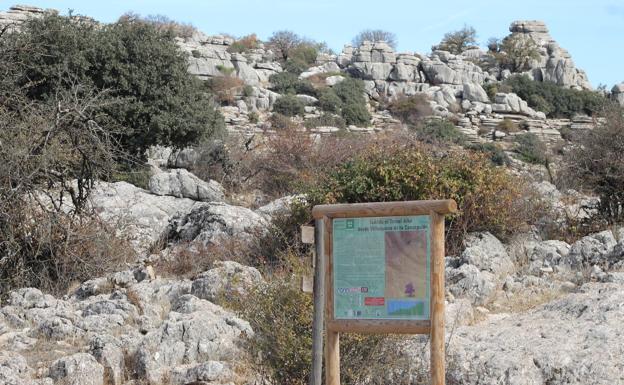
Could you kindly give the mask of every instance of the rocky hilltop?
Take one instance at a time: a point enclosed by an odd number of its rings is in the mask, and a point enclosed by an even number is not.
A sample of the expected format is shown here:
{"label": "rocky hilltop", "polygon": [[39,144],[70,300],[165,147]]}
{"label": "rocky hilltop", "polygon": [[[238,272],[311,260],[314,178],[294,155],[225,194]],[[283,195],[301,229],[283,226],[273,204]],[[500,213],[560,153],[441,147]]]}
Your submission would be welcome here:
{"label": "rocky hilltop", "polygon": [[[276,359],[253,347],[254,338],[264,331],[254,326],[264,316],[268,328],[284,334],[284,341],[269,341],[268,345],[293,349],[283,366],[306,360],[309,326],[305,310],[311,299],[295,289],[273,314],[253,314],[248,311],[278,301],[280,292],[270,292],[271,284],[300,280],[300,264],[310,250],[299,243],[299,234],[283,232],[284,221],[290,226],[312,195],[269,196],[258,182],[243,192],[210,165],[243,173],[253,166],[287,180],[289,170],[303,163],[307,174],[316,164],[302,152],[313,151],[322,139],[348,138],[334,143],[327,156],[361,151],[359,139],[381,144],[385,134],[408,134],[412,128],[385,109],[390,102],[421,95],[433,121],[447,121],[467,137],[468,145],[497,143],[503,156],[511,153],[514,137],[530,133],[549,145],[538,150],[553,153],[552,161],[533,164],[517,156],[490,168],[507,172],[504,176],[527,185],[521,204],[539,199],[534,221],[503,237],[482,228],[461,236],[461,248],[445,258],[446,295],[447,383],[473,385],[591,385],[624,384],[624,227],[613,225],[593,228],[576,237],[550,236],[567,227],[582,226],[596,215],[602,201],[591,193],[553,184],[560,154],[569,151],[567,137],[573,131],[590,132],[606,122],[583,113],[565,118],[552,119],[503,86],[504,81],[517,74],[570,91],[592,90],[585,74],[551,36],[541,21],[513,21],[506,39],[534,44],[539,53],[516,72],[491,65],[493,55],[473,46],[456,55],[439,49],[427,54],[397,52],[385,41],[364,41],[358,46],[346,45],[339,54],[319,53],[310,66],[293,77],[327,91],[354,78],[364,83],[365,109],[373,117],[368,127],[305,126],[305,122],[325,116],[318,95],[277,93],[273,76],[288,72],[273,50],[261,42],[242,52],[234,52],[235,38],[195,31],[174,41],[188,57],[188,72],[206,82],[227,78],[236,84],[232,98],[219,106],[228,127],[227,137],[193,148],[150,147],[139,181],[94,182],[86,209],[97,214],[98,226],[112,228],[123,245],[118,267],[84,281],[67,283],[68,290],[52,295],[33,287],[20,287],[0,294],[0,385],[215,385],[280,383],[261,366]],[[381,356],[382,370],[356,383],[426,384],[428,359],[427,337],[403,337]],[[303,114],[288,120],[297,124],[285,140],[270,118],[279,99],[288,97],[301,102]],[[0,27],[18,31],[24,20],[57,11],[16,5],[0,14]],[[507,204],[511,191],[497,191],[502,174],[492,172],[475,176],[486,188],[496,212]],[[33,194],[42,207],[56,203],[62,213],[76,209],[53,186]],[[272,265],[277,242],[292,243],[297,252],[283,257],[298,260],[288,267]],[[448,152],[436,148],[428,163],[441,163],[461,146],[451,142]],[[280,317],[305,323],[296,333],[279,323]],[[624,105],[624,83],[612,88],[611,97]],[[456,170],[434,169],[436,180]],[[388,363],[385,355],[404,358]],[[307,367],[297,367],[300,378]],[[230,150],[239,157],[222,155]],[[270,155],[282,162],[275,166]],[[338,157],[338,165],[349,161]]]}

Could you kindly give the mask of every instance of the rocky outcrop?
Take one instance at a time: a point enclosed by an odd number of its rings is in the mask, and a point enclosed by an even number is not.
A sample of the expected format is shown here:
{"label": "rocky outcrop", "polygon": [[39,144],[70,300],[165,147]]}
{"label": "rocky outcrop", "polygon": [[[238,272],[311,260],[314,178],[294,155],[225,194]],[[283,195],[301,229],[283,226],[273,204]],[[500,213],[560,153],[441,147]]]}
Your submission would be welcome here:
{"label": "rocky outcrop", "polygon": [[200,203],[193,207],[191,211],[172,220],[169,229],[169,239],[178,241],[199,242],[203,244],[218,244],[227,239],[235,239],[241,241],[250,241],[264,232],[268,224],[267,219],[247,208],[214,202],[215,203]]}
{"label": "rocky outcrop", "polygon": [[624,82],[614,85],[611,91],[612,98],[622,106],[624,106]]}
{"label": "rocky outcrop", "polygon": [[157,195],[162,196],[166,195],[181,198],[187,198],[198,201],[213,202],[220,202],[224,200],[224,188],[217,182],[213,180],[206,181],[202,180],[185,169],[174,169],[167,172],[159,172],[152,176],[149,181],[149,188],[151,193]]}
{"label": "rocky outcrop", "polygon": [[538,45],[539,49],[539,59],[533,60],[530,64],[530,69],[525,73],[535,80],[540,81],[549,81],[565,87],[580,89],[592,89],[591,85],[588,80],[585,72],[575,67],[574,63],[569,53],[558,45],[556,41],[551,37],[545,23],[541,21],[532,20],[532,21],[525,20],[523,21],[515,21],[511,24],[509,29],[511,33],[507,38],[530,39]]}
{"label": "rocky outcrop", "polygon": [[120,234],[129,240],[137,251],[144,252],[160,239],[167,227],[171,218],[178,214],[188,213],[197,202],[186,198],[177,198],[170,196],[157,196],[126,182],[107,183],[101,182],[93,190],[90,198],[92,206],[99,214],[101,218],[120,229]]}
{"label": "rocky outcrop", "polygon": [[520,97],[513,93],[497,93],[492,107],[492,112],[503,113],[520,114],[534,118],[545,119],[546,117],[543,112],[538,112],[529,107],[526,101],[522,100]]}
{"label": "rocky outcrop", "polygon": [[[226,384],[250,375],[250,371],[235,373],[244,356],[241,341],[255,334],[248,323],[220,306],[191,294],[193,282],[186,280],[169,280],[145,277],[135,271],[125,271],[92,280],[101,282],[98,291],[84,290],[88,285],[61,299],[32,288],[24,288],[9,293],[8,300],[0,310],[0,384],[41,385],[63,384],[82,385],[123,384],[137,382],[155,385],[164,383],[183,384],[205,381],[216,384]],[[195,282],[202,282],[198,295],[210,292],[243,295],[263,281],[257,270],[230,262],[224,262],[215,269],[202,273]],[[119,279],[129,275],[132,279]]]}
{"label": "rocky outcrop", "polygon": [[[590,283],[581,287],[578,293],[571,294],[523,314],[503,314],[490,316],[487,320],[472,327],[459,327],[448,337],[447,380],[453,383],[470,385],[485,384],[503,384],[600,385],[624,382],[624,363],[621,359],[624,354],[624,335],[621,331],[621,321],[624,317],[624,308],[620,305],[624,290],[622,285],[603,283]],[[412,346],[408,350],[419,351]]]}
{"label": "rocky outcrop", "polygon": [[36,7],[24,5],[16,5],[11,7],[6,11],[0,11],[0,31],[6,27],[10,29],[17,29],[23,22],[32,17],[41,17],[47,13],[57,13],[57,11],[50,9],[44,9]]}
{"label": "rocky outcrop", "polygon": [[229,75],[231,73],[250,85],[260,85],[267,84],[271,75],[282,71],[281,66],[274,59],[273,52],[266,50],[261,46],[244,54],[227,52],[234,41],[232,38],[219,35],[209,36],[197,31],[188,39],[178,38],[178,46],[189,55],[189,72],[203,79],[219,76]]}

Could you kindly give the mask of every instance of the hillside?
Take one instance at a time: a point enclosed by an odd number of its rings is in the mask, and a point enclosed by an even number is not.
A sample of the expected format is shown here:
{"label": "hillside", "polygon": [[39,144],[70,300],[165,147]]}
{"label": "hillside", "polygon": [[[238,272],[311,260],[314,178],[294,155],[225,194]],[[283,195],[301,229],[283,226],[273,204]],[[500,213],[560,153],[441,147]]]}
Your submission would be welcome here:
{"label": "hillside", "polygon": [[[211,35],[168,19],[128,14],[108,25],[85,16],[61,16],[55,11],[17,5],[0,13],[0,357],[0,385],[61,385],[307,384],[311,351],[312,295],[301,290],[301,279],[311,275],[311,246],[301,242],[300,226],[312,223],[311,208],[318,204],[455,198],[461,211],[447,219],[445,271],[446,293],[447,384],[582,385],[624,384],[624,205],[624,84],[593,91],[586,76],[540,21],[512,21],[505,37],[480,49],[470,28],[448,33],[430,53],[395,52],[392,33],[366,30],[338,53],[289,31],[278,31],[264,43],[254,35],[239,37]],[[428,339],[423,336],[345,336],[341,341],[344,384],[428,384]]]}

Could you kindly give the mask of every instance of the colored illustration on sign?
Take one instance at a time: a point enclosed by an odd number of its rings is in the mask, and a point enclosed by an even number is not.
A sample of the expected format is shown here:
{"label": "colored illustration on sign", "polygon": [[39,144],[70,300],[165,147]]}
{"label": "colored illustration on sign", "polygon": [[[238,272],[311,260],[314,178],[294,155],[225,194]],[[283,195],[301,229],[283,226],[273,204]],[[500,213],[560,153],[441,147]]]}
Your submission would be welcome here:
{"label": "colored illustration on sign", "polygon": [[395,319],[424,320],[429,319],[430,263],[430,223],[429,216],[406,216],[402,217],[382,217],[333,219],[333,265],[334,319]]}

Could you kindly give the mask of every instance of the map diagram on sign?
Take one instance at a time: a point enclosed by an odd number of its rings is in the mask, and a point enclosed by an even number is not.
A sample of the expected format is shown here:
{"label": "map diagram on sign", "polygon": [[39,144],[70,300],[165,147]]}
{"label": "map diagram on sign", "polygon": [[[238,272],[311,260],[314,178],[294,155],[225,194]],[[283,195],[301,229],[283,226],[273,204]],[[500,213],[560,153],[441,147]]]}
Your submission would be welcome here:
{"label": "map diagram on sign", "polygon": [[334,318],[339,319],[409,319],[418,320],[429,319],[430,239],[429,216],[406,216],[398,217],[347,218],[333,220],[333,264]]}

